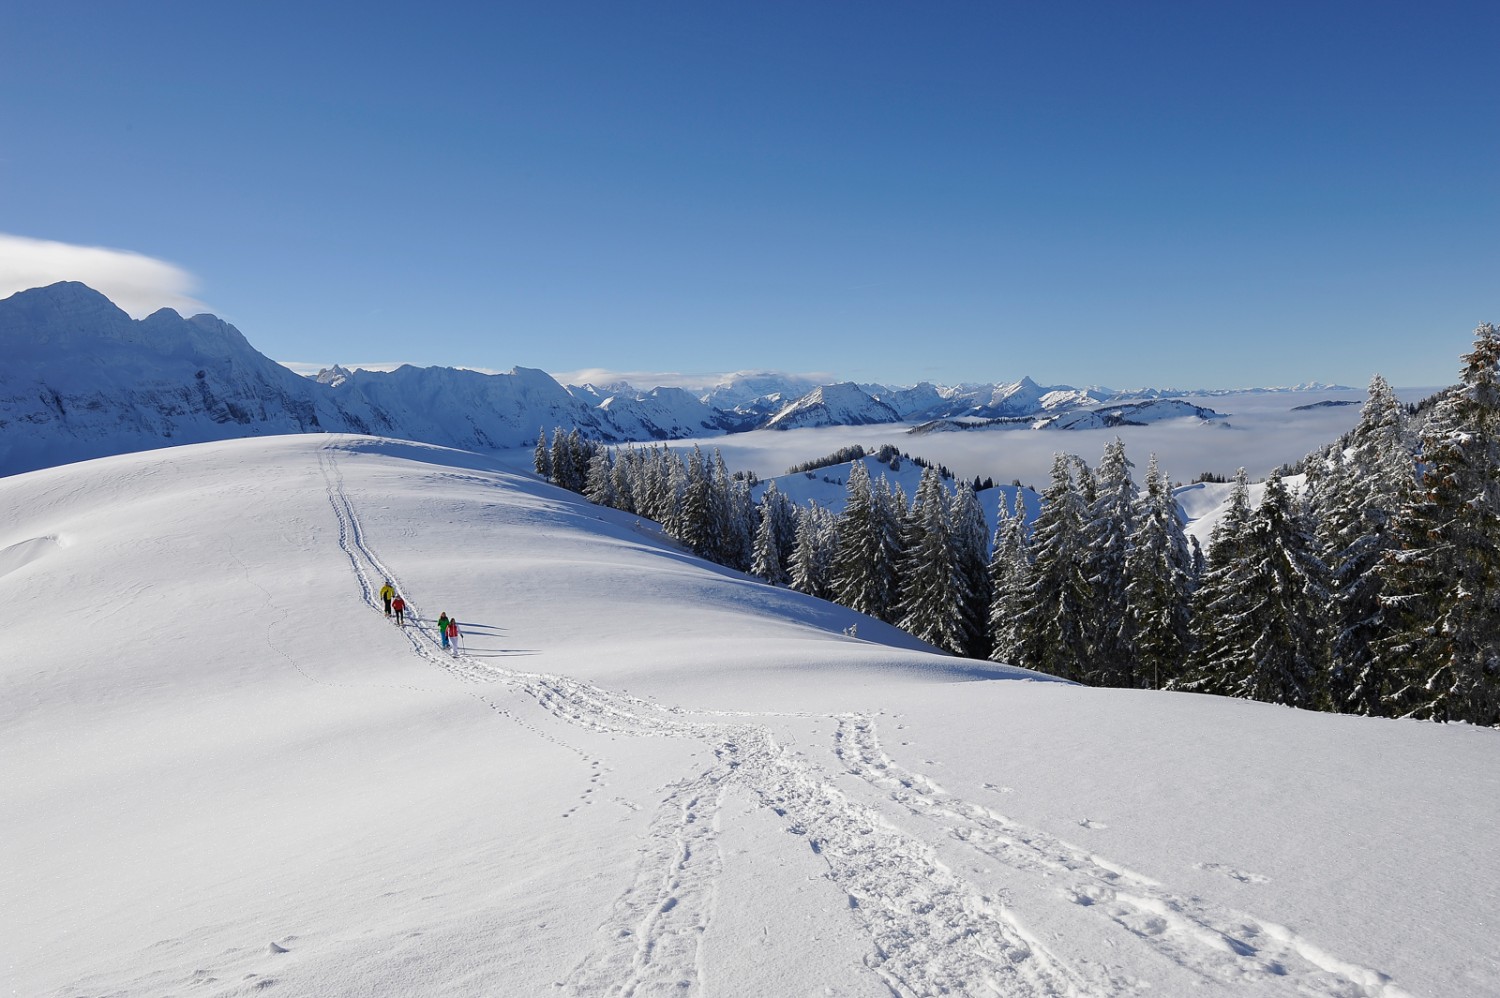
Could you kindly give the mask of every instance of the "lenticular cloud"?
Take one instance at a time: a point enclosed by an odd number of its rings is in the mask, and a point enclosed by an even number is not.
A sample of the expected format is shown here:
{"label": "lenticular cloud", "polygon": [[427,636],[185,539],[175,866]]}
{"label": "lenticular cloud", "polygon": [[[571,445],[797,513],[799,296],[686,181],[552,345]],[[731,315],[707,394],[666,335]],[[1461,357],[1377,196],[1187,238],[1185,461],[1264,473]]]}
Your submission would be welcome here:
{"label": "lenticular cloud", "polygon": [[133,317],[140,318],[160,308],[169,306],[188,316],[208,309],[191,295],[198,281],[191,273],[171,263],[126,250],[71,244],[0,233],[0,298],[28,289],[65,281],[80,281],[100,291]]}

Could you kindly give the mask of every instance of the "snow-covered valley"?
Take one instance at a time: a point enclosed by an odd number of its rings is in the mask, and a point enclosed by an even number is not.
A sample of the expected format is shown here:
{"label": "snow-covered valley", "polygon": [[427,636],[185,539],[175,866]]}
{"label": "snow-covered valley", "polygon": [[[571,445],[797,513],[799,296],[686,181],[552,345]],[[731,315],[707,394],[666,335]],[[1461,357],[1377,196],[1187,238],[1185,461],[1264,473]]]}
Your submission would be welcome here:
{"label": "snow-covered valley", "polygon": [[[1480,995],[1500,993],[1493,934],[1500,907],[1500,730],[1332,715],[1207,696],[1082,688],[1006,667],[940,655],[890,626],[689,557],[645,523],[536,481],[524,451],[485,455],[367,437],[314,434],[234,440],[118,456],[0,479],[0,654],[5,984],[11,994],[834,995]],[[375,592],[389,578],[411,602],[411,627],[384,620]],[[440,649],[432,621],[450,611],[465,632],[456,655]]]}

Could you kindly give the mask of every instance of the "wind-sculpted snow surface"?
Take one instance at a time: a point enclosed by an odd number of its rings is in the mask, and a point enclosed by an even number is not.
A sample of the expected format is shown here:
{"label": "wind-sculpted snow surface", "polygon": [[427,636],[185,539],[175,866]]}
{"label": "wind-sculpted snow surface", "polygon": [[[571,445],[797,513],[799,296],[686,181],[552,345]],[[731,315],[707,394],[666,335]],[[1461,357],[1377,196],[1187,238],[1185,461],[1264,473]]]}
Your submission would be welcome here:
{"label": "wind-sculpted snow surface", "polygon": [[[564,993],[578,996],[696,994],[704,987],[701,942],[716,905],[714,885],[724,865],[718,846],[724,796],[734,786],[745,788],[815,852],[870,938],[866,963],[896,995],[1088,996],[1137,992],[1141,985],[1102,966],[1070,967],[1025,927],[1025,914],[976,889],[942,862],[927,842],[840,791],[830,773],[787,749],[750,713],[698,712],[656,704],[562,676],[507,669],[437,648],[437,637],[419,622],[405,631],[415,654],[474,683],[498,683],[523,693],[549,714],[569,724],[610,735],[702,740],[712,751],[713,765],[670,784],[651,821],[634,879],[606,914],[593,947],[564,983]],[[1286,928],[1177,893],[1139,874],[943,790],[929,778],[902,768],[880,748],[874,717],[829,714],[835,722],[834,755],[852,775],[958,842],[1022,876],[1043,881],[1056,897],[1108,919],[1167,959],[1218,986],[1253,986],[1257,994],[1341,998],[1409,998],[1385,974],[1335,958]],[[330,502],[361,599],[375,612],[377,579],[402,580],[371,548],[342,480],[335,448],[319,455]],[[427,619],[412,599],[413,618]]]}

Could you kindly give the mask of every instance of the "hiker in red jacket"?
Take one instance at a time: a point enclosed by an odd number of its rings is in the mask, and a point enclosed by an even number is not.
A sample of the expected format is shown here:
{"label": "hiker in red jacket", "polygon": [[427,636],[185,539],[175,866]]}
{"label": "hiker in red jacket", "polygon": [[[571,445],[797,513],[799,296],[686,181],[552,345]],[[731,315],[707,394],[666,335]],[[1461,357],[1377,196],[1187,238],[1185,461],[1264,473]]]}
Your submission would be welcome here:
{"label": "hiker in red jacket", "polygon": [[404,626],[404,612],[406,605],[406,601],[401,596],[397,595],[391,602],[391,607],[394,612],[396,623],[400,626]]}

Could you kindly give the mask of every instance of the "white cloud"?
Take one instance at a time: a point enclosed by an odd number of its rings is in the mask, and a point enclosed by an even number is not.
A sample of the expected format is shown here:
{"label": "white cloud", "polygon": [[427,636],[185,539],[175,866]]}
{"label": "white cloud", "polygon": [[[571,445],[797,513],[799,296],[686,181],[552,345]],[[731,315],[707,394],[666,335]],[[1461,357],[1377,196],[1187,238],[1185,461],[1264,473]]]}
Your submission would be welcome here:
{"label": "white cloud", "polygon": [[133,317],[140,318],[160,308],[170,306],[186,316],[209,310],[191,295],[198,283],[193,274],[171,263],[126,250],[71,244],[0,233],[0,299],[16,292],[64,281],[79,281],[100,292]]}

